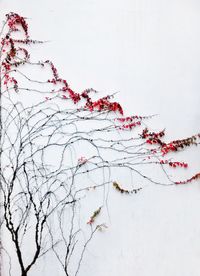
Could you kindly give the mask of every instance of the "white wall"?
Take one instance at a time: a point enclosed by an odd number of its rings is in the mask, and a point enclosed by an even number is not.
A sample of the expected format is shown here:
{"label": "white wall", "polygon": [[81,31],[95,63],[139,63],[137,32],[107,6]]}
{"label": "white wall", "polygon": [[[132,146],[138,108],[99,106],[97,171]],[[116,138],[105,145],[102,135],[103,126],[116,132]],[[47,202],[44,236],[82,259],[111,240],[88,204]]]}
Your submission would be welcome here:
{"label": "white wall", "polygon": [[[200,83],[199,73],[200,69],[200,3],[196,0],[73,0],[62,0],[58,1],[48,0],[0,0],[1,20],[5,13],[12,11],[17,12],[29,18],[32,36],[37,39],[42,39],[52,41],[32,51],[38,59],[52,59],[73,88],[80,91],[90,86],[104,93],[120,92],[116,97],[123,105],[128,114],[160,114],[159,119],[154,120],[154,126],[168,128],[169,137],[175,138],[187,136],[199,132],[200,111],[199,107],[200,99],[199,93]],[[200,195],[199,183],[195,183],[186,186],[166,188],[149,186],[135,197],[126,199],[118,197],[112,198],[109,205],[110,215],[109,227],[107,231],[96,237],[87,253],[81,276],[122,276],[149,276],[153,275],[166,276],[199,276],[200,240],[200,225],[199,221]],[[195,172],[200,168],[199,151],[195,149],[179,156],[192,161],[192,168],[188,174]],[[58,275],[52,262],[41,270],[38,265],[37,276]]]}

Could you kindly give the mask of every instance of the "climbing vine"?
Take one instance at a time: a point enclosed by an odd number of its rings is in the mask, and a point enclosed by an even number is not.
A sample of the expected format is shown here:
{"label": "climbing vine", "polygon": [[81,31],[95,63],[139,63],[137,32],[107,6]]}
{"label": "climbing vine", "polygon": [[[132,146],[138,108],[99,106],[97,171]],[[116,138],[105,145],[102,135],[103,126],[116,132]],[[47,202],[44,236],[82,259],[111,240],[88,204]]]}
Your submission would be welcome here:
{"label": "climbing vine", "polygon": [[[102,219],[102,212],[106,205],[108,188],[112,187],[114,192],[118,192],[125,195],[136,194],[144,188],[144,183],[151,183],[157,185],[168,185],[187,184],[200,178],[199,172],[185,180],[176,180],[175,174],[171,177],[168,170],[178,168],[187,170],[189,164],[181,160],[174,160],[174,155],[188,147],[193,147],[199,144],[200,134],[195,134],[188,138],[177,140],[165,141],[165,129],[154,133],[147,125],[149,120],[153,120],[153,116],[143,116],[137,115],[125,116],[122,106],[114,100],[115,94],[99,97],[99,92],[91,87],[80,92],[73,90],[66,79],[59,76],[58,70],[52,61],[48,60],[36,62],[31,62],[30,45],[44,44],[44,42],[30,38],[29,27],[26,18],[12,12],[7,14],[0,33],[0,140],[1,147],[0,152],[1,232],[7,232],[11,240],[20,271],[20,276],[27,276],[39,259],[50,251],[54,253],[57,263],[63,270],[64,275],[70,276],[77,275],[81,270],[81,266],[86,248],[96,232],[108,228],[104,222],[97,224]],[[80,205],[92,191],[96,197],[94,205],[88,214],[80,212]],[[29,74],[29,67],[34,68],[42,73],[47,72],[49,77],[45,80],[33,79]],[[4,257],[12,255],[6,247],[6,241],[1,240],[1,252]],[[128,172],[130,177],[123,182],[118,182],[119,174],[122,170]],[[5,270],[6,275],[17,275],[10,259],[10,268]],[[158,176],[146,168],[154,166],[162,173]],[[30,255],[25,257],[25,246],[30,243]],[[22,99],[29,96],[29,104]]]}

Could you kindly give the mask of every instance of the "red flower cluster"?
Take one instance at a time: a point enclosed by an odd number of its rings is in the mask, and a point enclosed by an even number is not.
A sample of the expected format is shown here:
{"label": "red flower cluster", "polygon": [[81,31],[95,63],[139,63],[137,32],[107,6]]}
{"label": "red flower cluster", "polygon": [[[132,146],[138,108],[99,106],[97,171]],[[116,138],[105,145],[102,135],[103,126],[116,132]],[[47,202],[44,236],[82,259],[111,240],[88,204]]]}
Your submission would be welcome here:
{"label": "red flower cluster", "polygon": [[68,88],[67,89],[66,91],[69,93],[69,96],[72,100],[74,103],[74,104],[78,103],[81,99],[81,98],[80,94],[74,92],[72,89]]}
{"label": "red flower cluster", "polygon": [[118,128],[118,129],[123,130],[128,129],[129,130],[133,130],[131,129],[137,126],[140,126],[141,125],[141,121],[136,121],[138,122],[134,122],[129,124],[125,124],[119,127]]}
{"label": "red flower cluster", "polygon": [[[7,87],[8,82],[14,82],[14,88],[17,92],[17,81],[13,78],[9,76],[10,72],[8,71],[12,71],[12,68],[24,64],[28,61],[29,57],[29,53],[25,48],[17,47],[16,43],[26,44],[35,43],[42,43],[42,41],[38,41],[29,39],[28,29],[28,25],[24,17],[22,17],[15,13],[12,12],[6,15],[7,19],[7,23],[9,30],[7,34],[1,41],[2,48],[2,52],[6,55],[4,61],[2,65],[4,71],[5,77],[4,83]],[[112,102],[109,100],[110,96],[105,97],[100,99],[96,101],[92,101],[88,94],[92,91],[96,91],[92,89],[88,89],[79,94],[72,90],[68,85],[67,81],[59,77],[57,69],[54,65],[50,60],[45,60],[47,61],[37,63],[38,65],[45,66],[45,64],[49,64],[53,77],[46,81],[54,85],[62,85],[57,91],[68,93],[69,97],[65,95],[61,95],[62,99],[71,99],[75,105],[77,103],[82,99],[86,100],[85,108],[91,111],[95,110],[102,111],[111,111],[118,112],[123,116],[123,111],[121,105],[116,102]],[[25,39],[15,39],[11,37],[12,32],[20,31],[22,29],[25,35]],[[23,53],[24,57],[19,60],[15,59],[19,52]],[[4,47],[8,48],[5,51]],[[53,89],[52,92],[56,92]]]}
{"label": "red flower cluster", "polygon": [[162,147],[161,151],[163,156],[170,152],[177,151],[177,147],[172,143],[174,142],[167,144],[166,144]]}
{"label": "red flower cluster", "polygon": [[51,60],[47,60],[42,64],[49,64],[51,68],[51,70],[56,81],[61,81],[61,79],[59,79],[59,76],[56,68],[53,63],[54,62],[49,61]]}
{"label": "red flower cluster", "polygon": [[[141,121],[144,119],[149,118],[144,116],[143,117],[141,116],[135,115],[133,116],[124,117],[120,118],[116,118],[115,120],[120,122],[121,123],[126,123],[121,126],[117,126],[115,127],[121,130],[125,130],[126,129],[130,130],[135,127],[141,125]],[[136,120],[138,121],[135,121]]]}
{"label": "red flower cluster", "polygon": [[48,83],[57,84],[57,83],[56,79],[52,78],[54,79],[49,80],[51,79],[47,80]]}
{"label": "red flower cluster", "polygon": [[164,130],[157,133],[153,132],[148,132],[150,131],[146,128],[145,128],[140,136],[142,137],[140,138],[147,139],[146,142],[148,144],[158,144],[162,146],[166,144],[160,139],[165,135],[165,134]]}
{"label": "red flower cluster", "polygon": [[123,114],[123,110],[120,104],[116,102],[110,102],[109,100],[110,96],[107,96],[100,99],[96,101],[92,102],[90,98],[84,94],[84,98],[86,98],[87,102],[85,106],[85,108],[89,109],[91,111],[95,110],[102,111],[110,111],[119,112],[122,116]]}
{"label": "red flower cluster", "polygon": [[121,118],[118,118],[114,119],[122,123],[127,122],[132,122],[134,120],[141,120],[141,121],[145,119],[149,119],[155,116],[155,115],[146,116],[132,115],[134,116],[130,116]]}
{"label": "red flower cluster", "polygon": [[188,138],[180,140],[175,140],[167,144],[163,144],[161,150],[163,156],[170,152],[174,152],[194,144],[198,144],[196,142],[198,136],[199,138],[199,134]]}
{"label": "red flower cluster", "polygon": [[188,164],[184,162],[173,162],[166,160],[160,160],[160,162],[158,163],[163,164],[167,164],[172,167],[174,168],[178,167],[182,167],[187,168],[188,166]]}
{"label": "red flower cluster", "polygon": [[[17,93],[18,89],[18,83],[16,79],[14,77],[10,76],[11,71],[15,71],[16,70],[12,68],[15,68],[26,63],[29,59],[29,54],[26,48],[19,47],[15,44],[20,43],[24,44],[37,43],[41,43],[40,41],[32,40],[29,39],[28,29],[28,25],[26,22],[25,18],[15,13],[12,12],[6,15],[7,19],[6,23],[8,27],[8,31],[5,35],[1,40],[1,51],[3,56],[2,69],[3,76],[4,80],[3,83],[6,87],[8,90],[8,84],[13,84],[13,88]],[[16,39],[12,38],[12,32],[22,31],[25,37],[24,39]],[[20,54],[20,60],[18,57],[19,52]]]}
{"label": "red flower cluster", "polygon": [[[16,92],[18,92],[18,83],[16,79],[14,77],[10,77],[10,75],[8,74],[6,69],[3,70],[7,73],[4,74],[4,80],[3,84],[8,88],[8,84],[11,83],[13,83],[13,87]],[[7,67],[2,66],[5,68]],[[9,68],[8,66],[7,68]]]}
{"label": "red flower cluster", "polygon": [[27,39],[28,37],[28,25],[24,17],[22,17],[15,13],[12,12],[6,15],[7,19],[7,22],[8,26],[12,32],[15,31],[19,31],[18,26],[21,26],[26,36]]}
{"label": "red flower cluster", "polygon": [[164,130],[157,133],[153,132],[149,132],[148,128],[145,128],[140,136],[141,136],[141,138],[145,139],[147,138],[152,139],[156,139],[161,138],[165,135],[165,131]]}
{"label": "red flower cluster", "polygon": [[43,63],[43,66],[45,63],[50,65],[53,76],[53,78],[46,81],[49,83],[51,83],[55,85],[58,84],[62,84],[63,86],[62,88],[57,91],[66,92],[68,92],[69,96],[69,98],[65,95],[61,95],[63,99],[69,99],[70,98],[73,102],[74,104],[78,103],[81,99],[85,99],[86,101],[85,108],[90,110],[91,111],[95,110],[102,111],[104,110],[109,111],[119,111],[123,116],[123,112],[122,108],[119,103],[115,102],[109,102],[110,96],[107,96],[98,100],[93,102],[89,96],[88,94],[91,92],[97,92],[93,89],[88,89],[84,90],[81,94],[75,92],[70,88],[69,87],[67,81],[64,79],[59,78],[56,67],[54,65],[51,61],[48,60]]}
{"label": "red flower cluster", "polygon": [[4,68],[4,72],[11,70],[11,68],[10,64],[3,62],[2,63],[2,67]]}
{"label": "red flower cluster", "polygon": [[114,120],[116,120],[123,123],[126,122],[131,122],[136,119],[139,120],[145,119],[146,117],[139,116],[135,115],[136,116],[130,116],[121,118],[117,118]]}

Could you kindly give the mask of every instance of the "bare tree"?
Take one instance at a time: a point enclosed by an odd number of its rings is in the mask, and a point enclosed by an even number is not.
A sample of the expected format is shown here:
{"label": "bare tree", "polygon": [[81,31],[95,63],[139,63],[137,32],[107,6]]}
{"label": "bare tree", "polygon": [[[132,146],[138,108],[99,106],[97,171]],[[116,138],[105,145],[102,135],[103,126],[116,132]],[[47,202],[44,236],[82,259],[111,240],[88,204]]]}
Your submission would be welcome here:
{"label": "bare tree", "polygon": [[[22,276],[27,276],[39,258],[51,250],[67,276],[78,275],[86,248],[96,232],[107,227],[104,223],[96,224],[96,217],[100,215],[107,202],[107,193],[109,185],[122,194],[136,194],[147,183],[158,185],[168,185],[185,184],[199,178],[199,173],[184,181],[175,181],[169,177],[168,169],[178,167],[187,168],[187,163],[170,160],[166,155],[182,150],[186,147],[199,144],[199,134],[184,139],[164,142],[165,130],[154,132],[150,131],[146,124],[154,116],[141,116],[135,115],[124,117],[121,105],[113,100],[113,94],[98,99],[98,92],[91,88],[79,93],[72,90],[66,80],[59,77],[56,66],[50,61],[31,62],[28,48],[30,44],[40,44],[44,42],[30,39],[26,19],[18,14],[12,13],[7,15],[1,31],[0,66],[0,157],[1,217],[1,228],[8,233],[14,247]],[[96,198],[96,209],[91,211],[86,222],[84,216],[80,211],[80,204],[87,196],[88,192],[95,189],[101,191],[103,196]],[[42,75],[48,74],[48,80],[34,79],[27,74],[29,67],[41,70]],[[117,181],[116,170],[130,176],[129,185],[125,188]],[[27,243],[30,247],[28,256],[25,255]],[[157,171],[152,170],[156,165]],[[89,228],[89,233],[84,229]]]}

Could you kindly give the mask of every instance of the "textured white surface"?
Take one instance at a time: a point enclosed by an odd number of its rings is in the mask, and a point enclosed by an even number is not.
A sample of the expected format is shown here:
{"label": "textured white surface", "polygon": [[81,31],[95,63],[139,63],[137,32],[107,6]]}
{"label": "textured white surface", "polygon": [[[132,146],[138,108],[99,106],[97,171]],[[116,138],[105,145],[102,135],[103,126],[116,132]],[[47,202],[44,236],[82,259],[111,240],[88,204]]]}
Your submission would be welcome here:
{"label": "textured white surface", "polygon": [[[154,126],[166,127],[170,137],[175,138],[188,136],[199,131],[200,111],[199,107],[200,99],[200,80],[199,76],[200,68],[200,3],[196,0],[63,0],[56,1],[52,0],[0,0],[1,20],[6,12],[14,11],[28,17],[32,36],[37,39],[42,39],[52,41],[33,51],[37,59],[52,59],[57,66],[61,75],[65,77],[73,88],[80,91],[88,87],[92,87],[105,93],[120,92],[117,97],[124,107],[127,114],[160,114],[159,119],[154,120]],[[98,234],[91,244],[87,252],[80,275],[85,276],[91,275],[98,276],[148,276],[199,276],[200,242],[200,225],[199,221],[200,199],[200,191],[199,182],[186,186],[166,188],[151,186],[145,189],[135,197],[121,198],[121,194],[109,198],[110,221],[108,231]],[[43,265],[37,265],[29,276],[63,275],[56,270],[53,260],[49,261],[46,256],[46,263],[42,259]],[[190,174],[200,169],[199,151],[187,151],[182,155],[192,161],[193,165]]]}

